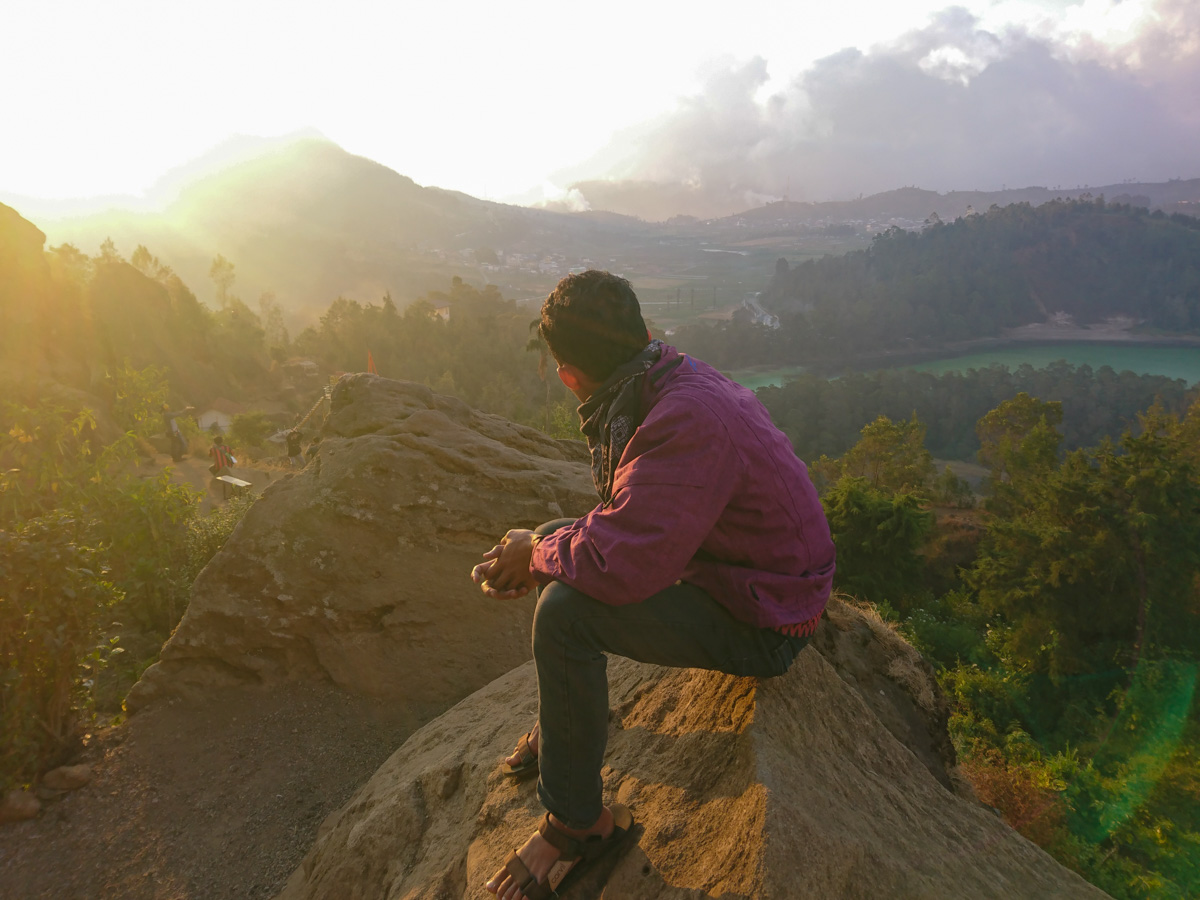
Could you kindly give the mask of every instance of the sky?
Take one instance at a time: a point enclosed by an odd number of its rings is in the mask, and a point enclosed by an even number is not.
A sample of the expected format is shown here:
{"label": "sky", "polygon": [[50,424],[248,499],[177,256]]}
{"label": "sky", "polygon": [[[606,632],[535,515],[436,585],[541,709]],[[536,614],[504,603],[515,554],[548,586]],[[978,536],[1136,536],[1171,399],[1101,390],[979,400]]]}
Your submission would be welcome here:
{"label": "sky", "polygon": [[0,4],[0,85],[0,197],[56,198],[153,195],[156,182],[222,145],[227,152],[255,139],[315,133],[423,183],[516,203],[566,197],[571,183],[589,179],[677,182],[701,192],[745,198],[835,199],[911,184],[938,190],[1151,180],[1200,175],[1200,4],[1190,0],[971,0],[955,7],[935,0],[745,0],[723,5],[615,0],[603,4],[304,2],[61,2]]}

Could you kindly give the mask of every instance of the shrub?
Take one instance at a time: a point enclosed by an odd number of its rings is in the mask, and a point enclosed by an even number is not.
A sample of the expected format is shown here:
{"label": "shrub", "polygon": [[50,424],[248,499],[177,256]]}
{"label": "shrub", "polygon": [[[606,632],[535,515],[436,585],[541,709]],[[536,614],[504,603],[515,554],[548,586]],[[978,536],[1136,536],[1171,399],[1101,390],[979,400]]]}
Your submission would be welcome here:
{"label": "shrub", "polygon": [[0,777],[0,789],[28,779],[72,739],[79,718],[91,712],[90,689],[98,669],[105,663],[112,647],[99,641],[100,628],[119,594],[106,579],[107,573],[98,565],[96,551],[78,543],[76,522],[67,516],[54,514],[30,520],[12,530],[0,531]]}
{"label": "shrub", "polygon": [[266,413],[256,412],[236,415],[233,419],[230,428],[231,435],[236,444],[243,447],[256,447],[260,445],[272,434],[278,429]]}
{"label": "shrub", "polygon": [[974,495],[969,484],[954,473],[950,466],[946,464],[941,475],[934,480],[932,490],[933,499],[940,504],[960,508],[972,508],[975,503]]}
{"label": "shrub", "polygon": [[1009,824],[1027,838],[1045,848],[1051,847],[1066,837],[1065,823],[1067,808],[1060,794],[1065,784],[1056,778],[1052,767],[1039,760],[1021,763],[1008,759],[998,750],[989,750],[982,754],[965,760],[959,765],[981,801],[998,809]]}
{"label": "shrub", "polygon": [[186,538],[188,523],[195,512],[198,496],[191,487],[173,482],[169,471],[163,470],[151,477],[142,478],[116,471],[89,484],[80,501],[80,508],[86,510],[90,540],[103,551],[113,582],[124,596],[119,613],[145,628],[166,636],[176,625],[184,610],[188,586]]}
{"label": "shrub", "polygon": [[140,370],[133,367],[127,359],[120,368],[108,373],[107,380],[112,394],[113,416],[124,430],[145,438],[161,433],[164,428],[162,407],[168,400],[167,371],[152,365]]}
{"label": "shrub", "polygon": [[254,501],[253,495],[247,493],[235,496],[223,505],[212,510],[205,516],[194,517],[189,523],[186,544],[187,548],[189,580],[193,580],[225,543]]}
{"label": "shrub", "polygon": [[980,666],[988,666],[996,661],[986,647],[984,635],[986,625],[978,605],[968,593],[963,591],[951,591],[915,610],[904,623],[901,630],[906,639],[939,669],[953,668],[960,663],[970,663]]}
{"label": "shrub", "polygon": [[933,516],[921,507],[921,501],[916,494],[890,494],[872,487],[862,477],[842,476],[822,500],[837,551],[838,564],[834,585],[838,589],[879,605],[885,601],[905,613],[922,588],[923,562],[919,554],[933,523]]}

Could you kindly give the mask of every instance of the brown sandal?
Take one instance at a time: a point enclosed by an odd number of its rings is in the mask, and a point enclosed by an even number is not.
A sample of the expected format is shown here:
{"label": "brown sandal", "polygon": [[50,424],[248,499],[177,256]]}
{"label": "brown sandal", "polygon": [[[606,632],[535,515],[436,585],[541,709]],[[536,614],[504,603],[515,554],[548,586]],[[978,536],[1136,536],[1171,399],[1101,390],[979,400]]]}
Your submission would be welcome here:
{"label": "brown sandal", "polygon": [[514,766],[507,763],[502,763],[501,770],[504,775],[513,778],[520,778],[539,771],[538,755],[530,746],[530,740],[531,732],[527,732],[519,741],[513,752],[520,755],[520,761]]}
{"label": "brown sandal", "polygon": [[553,824],[547,812],[538,828],[538,833],[560,852],[560,857],[551,867],[544,882],[539,882],[528,869],[514,850],[503,866],[527,900],[548,900],[558,897],[557,892],[571,872],[580,868],[579,864],[595,860],[619,843],[627,836],[634,822],[632,812],[622,804],[614,804],[610,807],[614,820],[614,830],[608,838],[592,836],[582,840],[565,833]]}

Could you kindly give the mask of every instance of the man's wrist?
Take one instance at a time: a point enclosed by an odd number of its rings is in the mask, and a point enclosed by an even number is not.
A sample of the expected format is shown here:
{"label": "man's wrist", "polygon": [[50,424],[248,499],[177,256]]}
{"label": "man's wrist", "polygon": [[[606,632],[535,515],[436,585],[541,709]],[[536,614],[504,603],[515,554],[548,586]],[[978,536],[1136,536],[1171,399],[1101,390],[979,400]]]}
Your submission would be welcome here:
{"label": "man's wrist", "polygon": [[534,533],[530,540],[530,557],[528,569],[530,576],[536,579],[537,574],[533,564],[533,560],[534,554],[538,546],[545,536],[540,534]]}

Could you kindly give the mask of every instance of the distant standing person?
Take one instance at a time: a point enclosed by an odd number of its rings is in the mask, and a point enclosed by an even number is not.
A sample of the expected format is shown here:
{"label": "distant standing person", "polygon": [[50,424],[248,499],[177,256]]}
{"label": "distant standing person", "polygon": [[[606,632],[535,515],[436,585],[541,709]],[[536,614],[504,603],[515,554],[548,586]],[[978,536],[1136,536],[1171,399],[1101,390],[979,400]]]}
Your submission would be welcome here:
{"label": "distant standing person", "polygon": [[209,454],[213,459],[213,463],[209,468],[215,478],[229,473],[235,462],[230,449],[223,441],[222,437],[218,436],[214,438]]}
{"label": "distant standing person", "polygon": [[164,419],[165,431],[169,444],[170,453],[175,462],[181,461],[186,453],[187,444],[176,419],[180,416],[193,412],[194,408],[190,406],[178,411],[171,411],[169,405],[164,403],[161,408]]}
{"label": "distant standing person", "polygon": [[301,448],[302,437],[301,432],[297,429],[293,429],[287,434],[286,439],[287,454],[291,464],[295,468],[303,468],[305,461]]}

